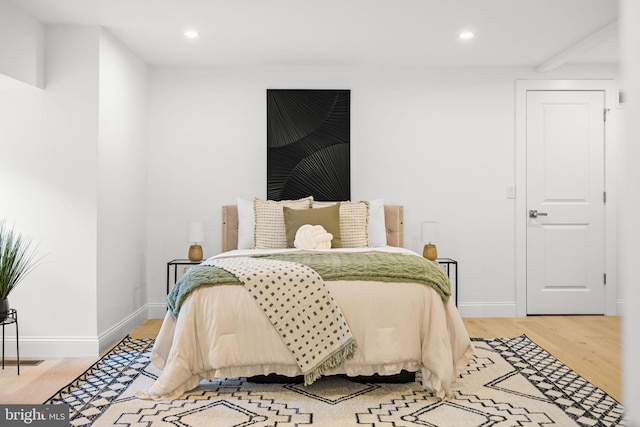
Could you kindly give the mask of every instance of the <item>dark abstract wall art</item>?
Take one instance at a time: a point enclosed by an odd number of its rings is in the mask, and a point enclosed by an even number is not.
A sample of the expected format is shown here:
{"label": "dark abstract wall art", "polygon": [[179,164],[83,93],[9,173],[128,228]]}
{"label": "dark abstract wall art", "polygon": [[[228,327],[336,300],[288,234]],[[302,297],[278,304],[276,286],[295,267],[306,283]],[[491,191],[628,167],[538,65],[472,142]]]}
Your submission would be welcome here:
{"label": "dark abstract wall art", "polygon": [[267,89],[267,197],[272,200],[295,199],[312,195],[314,200],[325,201],[350,200],[350,90],[285,90]]}

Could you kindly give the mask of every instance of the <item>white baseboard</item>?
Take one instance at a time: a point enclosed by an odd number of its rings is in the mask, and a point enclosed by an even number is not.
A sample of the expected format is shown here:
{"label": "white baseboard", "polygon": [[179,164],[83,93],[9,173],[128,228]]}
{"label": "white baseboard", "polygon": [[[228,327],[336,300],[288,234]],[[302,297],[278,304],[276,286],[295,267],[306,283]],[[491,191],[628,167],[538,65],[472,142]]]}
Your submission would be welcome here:
{"label": "white baseboard", "polygon": [[[54,358],[77,357],[97,357],[118,342],[146,320],[150,318],[163,318],[166,312],[166,304],[147,304],[137,310],[97,337],[49,336],[28,336],[20,335],[19,340],[20,356],[26,358]],[[9,335],[11,328],[6,328],[7,335],[5,339],[5,357],[16,357],[16,340],[15,335]]]}
{"label": "white baseboard", "polygon": [[[99,345],[97,337],[68,337],[62,336],[58,337],[24,336],[20,335],[19,342],[20,358],[54,358],[77,357],[93,357],[97,358],[99,355]],[[16,342],[15,335],[6,337],[5,342],[5,357],[16,357]]]}
{"label": "white baseboard", "polygon": [[145,321],[154,318],[164,318],[167,310],[166,303],[147,303],[122,321],[115,325],[99,337],[100,349],[101,354],[114,345],[126,336]]}
{"label": "white baseboard", "polygon": [[624,300],[616,300],[616,315],[619,316],[623,316],[624,314],[624,306],[625,308]]}
{"label": "white baseboard", "polygon": [[467,318],[478,318],[501,317],[517,317],[516,302],[493,302],[471,303],[458,303],[458,310],[461,316]]}
{"label": "white baseboard", "polygon": [[149,318],[148,314],[147,305],[141,307],[121,321],[98,336],[99,346],[99,354],[101,354],[110,348],[121,340],[146,320]]}
{"label": "white baseboard", "polygon": [[167,307],[166,303],[149,303],[146,305],[148,314],[147,313],[148,319],[156,319],[158,318],[163,319],[167,312]]}
{"label": "white baseboard", "polygon": [[[503,317],[518,317],[517,312],[516,303],[502,302],[491,303],[487,302],[480,303],[458,303],[458,310],[462,317],[467,318],[480,318]],[[616,300],[616,312],[612,315],[621,316],[624,314],[624,300]]]}

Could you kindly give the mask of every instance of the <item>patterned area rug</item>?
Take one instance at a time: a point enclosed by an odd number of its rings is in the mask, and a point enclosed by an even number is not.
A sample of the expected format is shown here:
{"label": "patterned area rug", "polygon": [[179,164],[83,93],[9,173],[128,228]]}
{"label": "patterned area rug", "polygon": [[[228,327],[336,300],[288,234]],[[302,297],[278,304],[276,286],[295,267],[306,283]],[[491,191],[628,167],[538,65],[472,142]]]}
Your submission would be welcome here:
{"label": "patterned area rug", "polygon": [[307,387],[300,384],[270,384],[249,382],[242,378],[203,382],[181,400],[165,401],[144,401],[134,397],[135,391],[148,388],[160,372],[149,362],[149,353],[154,341],[127,338],[86,372],[44,403],[69,403],[72,426],[229,426],[328,426],[506,426],[623,426],[623,407],[607,394],[588,382],[523,335],[515,338],[495,339],[473,339],[477,355],[454,384],[454,398],[442,401],[421,389],[419,373],[415,382],[400,384],[353,382],[341,377],[326,377]]}

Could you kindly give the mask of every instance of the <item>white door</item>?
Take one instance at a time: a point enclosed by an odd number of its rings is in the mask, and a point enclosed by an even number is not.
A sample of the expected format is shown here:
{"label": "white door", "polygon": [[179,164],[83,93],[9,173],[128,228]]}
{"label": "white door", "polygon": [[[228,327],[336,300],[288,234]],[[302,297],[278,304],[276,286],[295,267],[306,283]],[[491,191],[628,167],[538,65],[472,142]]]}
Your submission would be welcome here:
{"label": "white door", "polygon": [[604,91],[527,91],[527,98],[527,230],[527,314],[605,314],[604,248],[604,126],[605,118]]}

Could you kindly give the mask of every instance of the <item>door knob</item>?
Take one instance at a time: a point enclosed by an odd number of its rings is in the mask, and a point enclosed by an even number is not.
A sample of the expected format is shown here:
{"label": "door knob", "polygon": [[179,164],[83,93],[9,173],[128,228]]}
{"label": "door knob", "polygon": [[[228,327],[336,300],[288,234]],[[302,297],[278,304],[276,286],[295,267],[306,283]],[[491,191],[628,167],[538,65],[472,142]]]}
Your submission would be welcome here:
{"label": "door knob", "polygon": [[529,210],[529,217],[532,218],[536,218],[539,216],[547,216],[548,214],[544,212],[539,212],[536,210]]}

